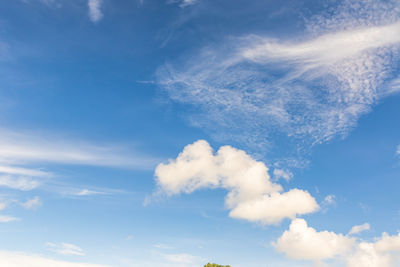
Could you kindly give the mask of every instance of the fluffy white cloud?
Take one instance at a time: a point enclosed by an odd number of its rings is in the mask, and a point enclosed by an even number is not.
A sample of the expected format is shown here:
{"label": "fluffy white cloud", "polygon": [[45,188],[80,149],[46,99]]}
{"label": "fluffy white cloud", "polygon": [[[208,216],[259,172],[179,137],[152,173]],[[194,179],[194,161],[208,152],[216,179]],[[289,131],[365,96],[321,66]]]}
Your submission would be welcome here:
{"label": "fluffy white cloud", "polygon": [[296,259],[303,259],[317,261],[337,256],[343,254],[351,249],[355,240],[344,235],[326,231],[318,232],[315,229],[308,226],[305,220],[301,219],[294,219],[291,224],[289,230],[285,231],[281,237],[277,241],[274,245],[278,251],[286,254],[289,258]]}
{"label": "fluffy white cloud", "polygon": [[93,264],[87,263],[82,263],[62,261],[57,260],[49,258],[39,255],[26,254],[26,253],[10,251],[0,251],[0,261],[2,266],[13,267],[22,267],[20,266],[29,267],[107,267],[104,265]]}
{"label": "fluffy white cloud", "polygon": [[55,243],[48,242],[46,245],[50,251],[56,252],[56,253],[64,255],[74,255],[81,256],[85,255],[80,247],[77,246],[72,244],[66,243],[55,244]]}
{"label": "fluffy white cloud", "polygon": [[364,231],[370,230],[370,225],[369,223],[365,223],[361,225],[357,225],[353,226],[349,232],[349,235],[353,234],[357,234]]}
{"label": "fluffy white cloud", "polygon": [[315,200],[308,192],[297,189],[293,189],[287,192],[282,192],[282,187],[278,184],[271,182],[267,168],[264,163],[255,160],[241,150],[228,146],[221,147],[215,155],[209,144],[202,139],[190,145],[187,145],[175,160],[171,160],[166,164],[159,164],[155,170],[155,174],[160,190],[168,195],[178,194],[182,192],[189,193],[202,188],[223,188],[229,191],[225,201],[227,207],[230,211],[230,217],[244,219],[265,224],[275,224],[286,218],[293,218],[297,215],[306,214],[316,211],[319,207]]}
{"label": "fluffy white cloud", "polygon": [[[391,236],[384,232],[381,237],[372,242],[366,242],[362,240],[358,240],[348,235],[338,234],[333,232],[323,231],[318,232],[313,228],[308,226],[305,220],[301,219],[294,219],[288,230],[283,233],[281,237],[273,244],[278,251],[285,254],[290,258],[300,260],[310,260],[316,263],[321,263],[325,260],[333,260],[335,264],[340,261],[345,263],[347,267],[393,267],[400,265],[400,234]],[[351,232],[359,232],[370,227],[366,224],[353,227]]]}
{"label": "fluffy white cloud", "polygon": [[103,18],[103,14],[102,9],[103,0],[88,0],[89,16],[90,20],[95,23],[99,21]]}
{"label": "fluffy white cloud", "polygon": [[[399,78],[394,70],[399,59],[400,37],[399,9],[397,0],[381,1],[363,0],[362,3],[345,0],[341,1],[337,11],[332,10],[307,21],[306,29],[293,40],[280,40],[276,37],[250,35],[240,38],[230,38],[228,43],[220,44],[214,48],[209,46],[180,66],[168,64],[160,67],[157,73],[159,85],[164,88],[175,101],[198,106],[200,111],[190,117],[194,125],[207,129],[218,139],[233,139],[246,144],[271,148],[266,142],[268,136],[279,137],[280,150],[289,151],[296,151],[330,140],[336,136],[344,136],[354,126],[361,115],[371,110],[376,101],[395,91],[396,83],[391,82]],[[282,149],[281,145],[290,147]],[[287,138],[289,142],[281,142]]]}
{"label": "fluffy white cloud", "polygon": [[392,267],[399,266],[400,262],[400,234],[392,236],[388,235],[387,233],[383,233],[382,237],[377,239],[374,243],[365,242],[361,242],[357,245],[355,253],[351,255],[347,258],[347,266],[350,267],[366,266],[371,267]]}

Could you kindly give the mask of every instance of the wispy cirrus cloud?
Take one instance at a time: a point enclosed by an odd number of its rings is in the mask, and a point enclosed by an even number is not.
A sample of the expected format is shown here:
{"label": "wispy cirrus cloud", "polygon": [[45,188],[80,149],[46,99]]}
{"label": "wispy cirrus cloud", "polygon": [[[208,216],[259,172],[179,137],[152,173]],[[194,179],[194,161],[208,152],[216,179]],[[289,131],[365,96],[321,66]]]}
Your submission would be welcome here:
{"label": "wispy cirrus cloud", "polygon": [[87,141],[70,138],[60,135],[52,135],[41,133],[34,133],[0,130],[0,163],[5,164],[0,167],[0,172],[30,176],[50,176],[51,174],[45,171],[25,168],[15,167],[15,165],[27,164],[46,163],[50,164],[54,163],[61,164],[81,165],[102,166],[125,168],[137,168],[142,169],[150,168],[155,165],[157,159],[129,152],[121,146],[96,144]]}
{"label": "wispy cirrus cloud", "polygon": [[[47,183],[58,175],[43,168],[43,165],[50,169],[53,164],[72,165],[80,165],[132,169],[150,169],[156,165],[157,159],[130,152],[126,147],[109,145],[100,145],[89,142],[66,137],[61,135],[50,135],[41,133],[23,132],[12,131],[0,129],[0,186],[18,190],[27,191],[34,189],[43,184]],[[66,194],[79,195],[100,194],[104,191],[76,188],[64,185],[62,188],[54,182],[46,188],[50,190],[62,191]],[[109,192],[117,192],[110,189]]]}
{"label": "wispy cirrus cloud", "polygon": [[82,249],[79,247],[73,244],[65,243],[56,244],[56,243],[49,242],[45,244],[48,248],[48,250],[55,252],[59,254],[66,255],[72,255],[83,256],[85,255]]}
{"label": "wispy cirrus cloud", "polygon": [[4,251],[0,251],[0,261],[4,266],[11,267],[31,266],[52,267],[106,267],[106,265],[95,264],[79,262],[72,262],[62,261],[50,258],[40,255],[31,254],[20,252],[12,251],[8,251],[2,250]]}
{"label": "wispy cirrus cloud", "polygon": [[249,146],[266,148],[271,146],[270,139],[284,140],[288,147],[285,151],[301,151],[313,145],[331,140],[337,136],[345,136],[355,125],[360,116],[370,111],[377,102],[384,97],[398,91],[397,83],[399,75],[398,69],[400,41],[400,11],[395,1],[378,2],[366,0],[357,8],[353,8],[353,1],[344,1],[338,11],[316,16],[308,21],[302,35],[292,40],[281,40],[276,37],[253,35],[230,39],[217,47],[209,47],[181,64],[166,64],[157,71],[158,83],[174,101],[199,107],[200,111],[190,115],[190,121],[195,125],[209,130],[215,138],[222,140],[233,140]]}

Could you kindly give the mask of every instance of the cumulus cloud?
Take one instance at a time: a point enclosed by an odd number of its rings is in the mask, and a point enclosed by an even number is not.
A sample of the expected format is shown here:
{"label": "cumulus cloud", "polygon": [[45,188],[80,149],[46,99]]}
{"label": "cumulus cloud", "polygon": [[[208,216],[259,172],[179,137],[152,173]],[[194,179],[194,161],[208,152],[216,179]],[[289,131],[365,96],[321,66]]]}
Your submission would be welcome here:
{"label": "cumulus cloud", "polygon": [[271,144],[265,142],[270,136],[289,141],[278,143],[288,147],[285,151],[300,151],[316,144],[328,141],[337,136],[345,136],[355,125],[360,116],[370,111],[374,104],[383,97],[394,92],[395,85],[392,81],[398,79],[397,65],[399,60],[400,34],[399,9],[397,1],[388,1],[380,2],[365,0],[361,4],[357,1],[341,1],[337,12],[331,11],[309,20],[303,32],[293,40],[280,40],[278,36],[268,36],[250,35],[239,38],[231,38],[225,43],[214,47],[210,46],[179,64],[166,64],[157,71],[158,83],[175,102],[190,104],[200,108],[200,112],[191,115],[190,120],[195,125],[209,130],[216,138],[224,140],[231,139],[252,146],[270,148]]}
{"label": "cumulus cloud", "polygon": [[275,224],[286,218],[293,218],[300,215],[317,211],[319,207],[316,201],[306,190],[295,189],[285,192],[279,184],[271,182],[267,168],[264,163],[255,160],[243,151],[229,146],[223,146],[214,154],[212,149],[206,141],[200,140],[192,144],[187,145],[175,160],[171,160],[165,164],[159,164],[155,170],[155,174],[160,192],[170,195],[185,193],[190,193],[201,188],[223,188],[229,191],[225,199],[226,206],[230,211],[229,215],[234,218],[243,219],[264,224]]}
{"label": "cumulus cloud", "polygon": [[[321,263],[325,260],[332,260],[335,262],[345,262],[347,267],[358,267],[362,266],[375,267],[391,267],[398,266],[400,257],[400,234],[391,236],[384,232],[380,238],[376,238],[374,242],[367,242],[362,240],[358,240],[350,236],[327,231],[318,231],[313,228],[308,226],[306,221],[302,219],[294,219],[288,230],[283,233],[273,244],[278,251],[285,254],[290,258],[300,260],[309,260],[315,263]],[[369,225],[366,224],[353,227],[354,233],[369,229]]]}
{"label": "cumulus cloud", "polygon": [[307,222],[302,219],[294,219],[291,224],[289,230],[285,231],[281,237],[277,241],[274,245],[278,251],[286,254],[289,258],[296,259],[303,259],[317,261],[324,259],[331,258],[343,254],[349,250],[350,250],[355,240],[344,235],[326,231],[321,232],[317,232],[314,228],[308,227]]}
{"label": "cumulus cloud", "polygon": [[102,8],[103,0],[88,0],[89,17],[91,21],[95,23],[100,21],[103,17],[104,16],[102,10]]}
{"label": "cumulus cloud", "polygon": [[370,230],[370,225],[369,223],[365,223],[361,225],[357,225],[353,226],[349,232],[349,235],[356,234],[360,233],[364,231]]}
{"label": "cumulus cloud", "polygon": [[61,261],[45,257],[40,255],[36,255],[19,252],[9,251],[0,251],[0,261],[3,266],[12,267],[22,267],[20,266],[29,267],[106,267],[106,265],[102,265],[86,263],[70,262],[65,261]]}
{"label": "cumulus cloud", "polygon": [[85,255],[80,247],[77,246],[72,244],[66,243],[55,244],[55,243],[48,242],[46,245],[48,248],[48,250],[55,252],[59,254],[66,255],[74,255],[81,256]]}

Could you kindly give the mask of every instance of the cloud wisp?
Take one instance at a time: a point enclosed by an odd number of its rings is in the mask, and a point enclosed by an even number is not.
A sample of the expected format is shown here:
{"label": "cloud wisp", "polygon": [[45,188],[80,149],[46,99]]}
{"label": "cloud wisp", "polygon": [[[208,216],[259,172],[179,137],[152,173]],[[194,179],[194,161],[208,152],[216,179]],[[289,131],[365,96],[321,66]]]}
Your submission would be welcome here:
{"label": "cloud wisp", "polygon": [[104,15],[102,11],[103,0],[88,0],[88,7],[89,17],[92,22],[95,23],[99,22],[103,17]]}
{"label": "cloud wisp", "polygon": [[348,234],[350,235],[354,234],[358,234],[364,231],[370,230],[370,225],[369,223],[365,223],[361,225],[356,225],[352,227]]}
{"label": "cloud wisp", "polygon": [[[28,191],[36,188],[43,184],[47,183],[58,175],[39,167],[47,166],[47,168],[54,164],[71,165],[81,165],[129,169],[150,169],[156,165],[157,160],[146,156],[128,152],[127,149],[120,146],[112,146],[100,145],[81,140],[77,140],[61,136],[51,136],[44,134],[24,133],[5,130],[0,130],[0,187],[5,187],[17,190]],[[72,192],[77,195],[92,195],[102,193],[86,189],[86,191]],[[49,188],[57,189],[57,184],[53,182],[53,186],[47,186]]]}
{"label": "cloud wisp", "polygon": [[48,248],[48,250],[52,251],[59,254],[66,255],[70,255],[83,256],[85,255],[82,249],[79,247],[73,244],[65,243],[56,244],[51,242],[49,242],[45,244]]}
{"label": "cloud wisp", "polygon": [[0,251],[0,261],[4,266],[13,267],[28,266],[35,267],[33,266],[48,267],[106,267],[106,265],[101,265],[88,263],[70,262],[57,260],[46,257],[39,255],[29,254],[20,252],[10,251],[6,251],[2,250],[4,251]]}
{"label": "cloud wisp", "polygon": [[[317,264],[321,263],[325,260],[344,261],[347,267],[357,267],[361,266],[380,267],[391,267],[398,266],[400,257],[400,234],[391,236],[384,232],[381,237],[375,238],[374,242],[367,242],[350,236],[327,231],[318,231],[307,225],[306,221],[302,219],[294,219],[288,230],[283,233],[273,245],[279,252],[286,254],[287,257],[298,260],[310,260]],[[358,226],[354,226],[350,232],[359,232],[370,228],[366,224]]]}
{"label": "cloud wisp", "polygon": [[[302,36],[293,40],[282,40],[272,37],[250,35],[239,38],[233,38],[218,47],[208,47],[179,66],[170,64],[160,67],[157,73],[158,83],[174,101],[195,106],[200,108],[200,114],[190,114],[190,120],[194,125],[208,129],[217,138],[223,140],[229,139],[254,147],[270,147],[269,137],[277,137],[292,146],[292,150],[307,149],[313,145],[331,140],[337,136],[345,136],[355,125],[360,116],[370,111],[377,102],[384,97],[398,91],[399,87],[394,81],[399,78],[398,69],[400,41],[400,33],[399,8],[383,9],[374,1],[364,1],[365,5],[357,9],[351,9],[353,13],[346,17],[336,13],[310,20]],[[374,24],[357,19],[360,15],[366,13]],[[352,1],[344,1],[344,5],[352,5]],[[393,1],[388,1],[387,6],[391,3],[396,6]],[[320,24],[326,26],[318,28]]]}
{"label": "cloud wisp", "polygon": [[313,197],[306,190],[294,189],[284,192],[280,185],[271,181],[265,164],[252,158],[243,151],[229,146],[223,146],[214,154],[212,149],[206,141],[200,140],[190,145],[187,145],[175,160],[171,160],[165,164],[159,164],[155,171],[156,178],[159,189],[158,194],[175,195],[181,193],[191,193],[196,190],[207,188],[223,188],[229,191],[225,199],[226,207],[230,210],[229,215],[234,218],[246,220],[263,224],[276,224],[285,218],[295,218],[296,216],[314,212],[318,210],[319,206]]}

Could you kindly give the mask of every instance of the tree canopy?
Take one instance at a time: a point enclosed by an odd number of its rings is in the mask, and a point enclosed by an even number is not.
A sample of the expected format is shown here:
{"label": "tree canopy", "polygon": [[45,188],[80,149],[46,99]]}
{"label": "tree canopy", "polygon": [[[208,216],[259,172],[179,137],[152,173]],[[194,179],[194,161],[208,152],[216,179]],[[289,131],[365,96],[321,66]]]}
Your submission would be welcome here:
{"label": "tree canopy", "polygon": [[203,266],[206,267],[232,267],[229,265],[221,265],[213,263],[209,263]]}

